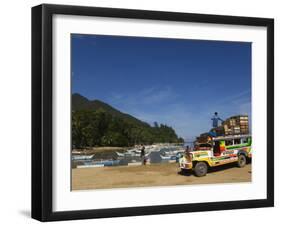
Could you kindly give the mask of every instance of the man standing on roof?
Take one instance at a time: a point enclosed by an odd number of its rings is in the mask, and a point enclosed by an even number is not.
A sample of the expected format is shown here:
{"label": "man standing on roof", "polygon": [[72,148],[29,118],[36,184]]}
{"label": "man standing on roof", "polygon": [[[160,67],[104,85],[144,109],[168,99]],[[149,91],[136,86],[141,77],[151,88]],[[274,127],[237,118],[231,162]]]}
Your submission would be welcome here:
{"label": "man standing on roof", "polygon": [[213,125],[212,123],[213,127],[214,128],[218,127],[219,123],[219,121],[223,122],[223,120],[219,117],[217,112],[215,112],[213,118],[210,119],[213,121]]}

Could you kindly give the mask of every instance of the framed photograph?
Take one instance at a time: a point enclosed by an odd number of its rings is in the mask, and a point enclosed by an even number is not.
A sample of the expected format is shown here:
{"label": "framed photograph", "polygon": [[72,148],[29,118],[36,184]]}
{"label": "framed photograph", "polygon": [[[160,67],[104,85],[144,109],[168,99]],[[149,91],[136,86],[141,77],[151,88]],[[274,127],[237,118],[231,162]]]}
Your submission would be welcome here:
{"label": "framed photograph", "polygon": [[265,207],[273,207],[274,201],[274,19],[183,13],[43,4],[32,8],[32,217],[41,221],[47,221],[128,216]]}

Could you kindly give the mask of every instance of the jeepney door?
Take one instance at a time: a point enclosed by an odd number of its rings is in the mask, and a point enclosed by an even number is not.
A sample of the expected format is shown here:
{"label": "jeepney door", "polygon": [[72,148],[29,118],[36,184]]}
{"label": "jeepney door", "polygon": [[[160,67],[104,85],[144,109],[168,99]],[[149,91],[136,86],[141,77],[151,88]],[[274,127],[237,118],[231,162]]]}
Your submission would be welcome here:
{"label": "jeepney door", "polygon": [[226,150],[225,145],[225,141],[223,140],[219,140],[221,141],[215,141],[213,151],[214,149],[214,156],[219,156],[223,153],[222,152]]}
{"label": "jeepney door", "polygon": [[220,141],[215,141],[214,143],[213,150],[214,156],[220,156],[221,154],[220,145]]}

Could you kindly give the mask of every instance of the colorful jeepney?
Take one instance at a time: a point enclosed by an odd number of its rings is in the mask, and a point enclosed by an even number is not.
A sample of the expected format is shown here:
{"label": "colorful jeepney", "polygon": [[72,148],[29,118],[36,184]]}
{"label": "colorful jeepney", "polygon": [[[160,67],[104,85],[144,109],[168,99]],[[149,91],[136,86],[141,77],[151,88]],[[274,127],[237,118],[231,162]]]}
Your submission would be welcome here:
{"label": "colorful jeepney", "polygon": [[237,162],[238,167],[244,167],[249,159],[251,159],[252,155],[251,142],[251,135],[235,135],[231,136],[209,137],[206,143],[196,143],[194,149],[191,151],[187,151],[179,161],[179,166],[182,171],[186,171],[189,170],[193,171],[196,176],[204,176],[208,173],[208,168],[222,165],[230,163]]}

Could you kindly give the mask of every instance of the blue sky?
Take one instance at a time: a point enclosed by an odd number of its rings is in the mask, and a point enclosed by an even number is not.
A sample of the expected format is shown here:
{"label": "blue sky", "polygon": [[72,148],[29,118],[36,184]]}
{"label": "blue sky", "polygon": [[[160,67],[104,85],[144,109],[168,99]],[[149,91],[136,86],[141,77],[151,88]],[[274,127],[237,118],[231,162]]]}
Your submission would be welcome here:
{"label": "blue sky", "polygon": [[79,93],[91,100],[97,99],[107,103],[121,111],[132,115],[151,124],[155,121],[171,126],[175,129],[177,134],[189,140],[211,128],[211,117],[216,110],[223,119],[238,114],[248,114],[251,118],[251,43],[176,39],[113,36],[72,34],[72,93]]}

